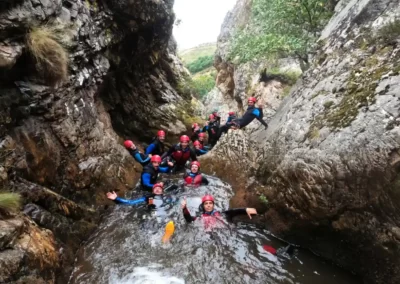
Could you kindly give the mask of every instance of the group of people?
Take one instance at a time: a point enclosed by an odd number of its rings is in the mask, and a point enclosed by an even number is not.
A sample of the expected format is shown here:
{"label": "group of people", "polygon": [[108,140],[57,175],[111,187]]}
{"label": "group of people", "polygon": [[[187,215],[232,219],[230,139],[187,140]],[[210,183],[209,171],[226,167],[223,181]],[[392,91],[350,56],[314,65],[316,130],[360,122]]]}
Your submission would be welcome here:
{"label": "group of people", "polygon": [[[190,166],[188,171],[184,175],[184,186],[193,186],[208,185],[209,181],[200,171],[200,164],[197,160],[198,156],[206,154],[209,149],[205,144],[206,132],[208,133],[208,142],[212,148],[223,133],[227,132],[229,128],[239,129],[246,126],[255,119],[259,120],[267,129],[268,125],[262,120],[263,116],[262,107],[255,108],[256,98],[250,97],[248,100],[248,109],[241,118],[236,118],[235,112],[230,112],[226,124],[220,127],[221,118],[217,112],[213,112],[210,116],[204,127],[201,129],[198,123],[194,123],[192,129],[192,134],[190,138],[186,135],[181,135],[179,143],[172,145],[167,152],[164,145],[165,137],[165,131],[159,130],[156,136],[146,149],[144,153],[139,152],[135,144],[130,140],[125,140],[124,145],[137,162],[143,166],[140,182],[140,189],[145,192],[144,196],[133,200],[129,200],[118,197],[115,192],[108,192],[107,197],[117,203],[132,205],[143,203],[147,204],[149,208],[156,209],[167,203],[164,194],[164,183],[158,181],[158,173],[175,173],[184,170],[186,165],[190,160]],[[246,214],[250,217],[258,212],[253,208],[247,208],[233,209],[221,212],[216,210],[213,197],[207,194],[203,196],[200,208],[201,214],[200,218],[206,222],[207,226],[223,214],[231,217],[242,214]],[[187,222],[191,222],[199,218],[192,216],[187,208],[185,198],[181,203],[184,218]],[[193,144],[193,150],[189,145],[191,140]]]}

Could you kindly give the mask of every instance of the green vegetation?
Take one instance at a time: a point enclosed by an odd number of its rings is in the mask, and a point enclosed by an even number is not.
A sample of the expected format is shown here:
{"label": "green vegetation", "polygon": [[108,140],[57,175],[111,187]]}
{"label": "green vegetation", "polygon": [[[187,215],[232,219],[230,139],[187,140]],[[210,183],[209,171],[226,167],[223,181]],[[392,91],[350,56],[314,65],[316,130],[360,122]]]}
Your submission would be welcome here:
{"label": "green vegetation", "polygon": [[312,46],[317,40],[319,33],[331,17],[333,8],[330,0],[254,0],[252,8],[252,17],[250,23],[243,29],[236,31],[232,41],[232,46],[229,56],[232,61],[246,62],[258,58],[270,58],[288,56],[294,56],[301,60],[304,70],[309,66],[308,55]]}
{"label": "green vegetation", "polygon": [[275,67],[268,70],[267,69],[267,74],[270,75],[277,75],[281,77],[287,84],[291,86],[295,84],[297,80],[302,74],[301,72],[291,71],[283,71],[276,67]]}
{"label": "green vegetation", "polygon": [[7,214],[11,212],[16,211],[20,208],[21,204],[21,198],[19,194],[6,192],[2,192],[1,194],[0,192],[0,213]]}
{"label": "green vegetation", "polygon": [[378,36],[383,42],[389,44],[394,40],[400,35],[400,19],[395,19],[382,27],[379,31]]}
{"label": "green vegetation", "polygon": [[41,78],[44,79],[47,84],[54,85],[61,81],[67,80],[68,70],[68,56],[66,51],[63,46],[67,37],[63,35],[60,31],[55,28],[50,28],[43,26],[44,27],[33,28],[26,37],[27,47],[35,62],[35,68]]}
{"label": "green vegetation", "polygon": [[185,65],[186,66],[187,66],[197,60],[198,58],[208,56],[213,56],[216,50],[216,43],[211,43],[207,44],[203,44],[199,46],[181,51],[179,51],[179,56],[182,60]]}
{"label": "green vegetation", "polygon": [[213,66],[214,58],[213,54],[208,56],[203,56],[198,58],[194,61],[191,63],[187,65],[188,70],[193,74],[197,73],[206,69],[212,66]]}
{"label": "green vegetation", "polygon": [[202,99],[203,97],[215,87],[215,73],[211,72],[210,73],[206,73],[197,75],[193,77],[193,86],[198,98]]}
{"label": "green vegetation", "polygon": [[266,205],[268,205],[269,201],[268,203],[268,200],[264,194],[262,194],[259,196],[259,200]]}

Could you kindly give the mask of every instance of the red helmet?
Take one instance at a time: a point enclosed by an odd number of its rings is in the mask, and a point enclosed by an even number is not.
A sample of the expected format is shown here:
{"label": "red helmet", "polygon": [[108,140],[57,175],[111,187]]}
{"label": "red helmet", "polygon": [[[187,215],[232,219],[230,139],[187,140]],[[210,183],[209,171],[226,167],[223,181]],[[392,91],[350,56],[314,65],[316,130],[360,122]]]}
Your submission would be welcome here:
{"label": "red helmet", "polygon": [[192,144],[195,146],[199,146],[202,144],[197,140]]}
{"label": "red helmet", "polygon": [[258,100],[254,97],[249,97],[248,100],[248,102],[253,102],[254,103]]}
{"label": "red helmet", "polygon": [[180,138],[180,142],[182,143],[183,142],[189,142],[190,140],[190,138],[186,135],[182,135]]}
{"label": "red helmet", "polygon": [[126,140],[124,143],[125,148],[129,149],[130,148],[135,144],[130,140]]}
{"label": "red helmet", "polygon": [[153,185],[152,189],[156,188],[157,187],[161,187],[163,190],[163,184],[159,183],[157,183]]}
{"label": "red helmet", "polygon": [[202,199],[202,203],[206,202],[207,201],[212,201],[214,204],[214,200],[213,196],[206,194],[208,195],[205,195]]}
{"label": "red helmet", "polygon": [[216,117],[212,114],[210,114],[209,117],[210,120],[215,118]]}
{"label": "red helmet", "polygon": [[195,128],[199,126],[198,123],[193,123],[192,128]]}
{"label": "red helmet", "polygon": [[192,161],[190,165],[191,166],[196,165],[199,169],[200,167],[200,163],[197,161]]}
{"label": "red helmet", "polygon": [[227,114],[230,116],[235,115],[235,112],[233,111],[231,111]]}
{"label": "red helmet", "polygon": [[158,155],[153,155],[151,158],[151,162],[156,162],[161,163],[161,161],[162,161],[160,156]]}
{"label": "red helmet", "polygon": [[163,130],[159,130],[157,133],[157,137],[164,136],[165,136],[165,132]]}
{"label": "red helmet", "polygon": [[205,133],[200,133],[199,132],[198,137],[205,137]]}

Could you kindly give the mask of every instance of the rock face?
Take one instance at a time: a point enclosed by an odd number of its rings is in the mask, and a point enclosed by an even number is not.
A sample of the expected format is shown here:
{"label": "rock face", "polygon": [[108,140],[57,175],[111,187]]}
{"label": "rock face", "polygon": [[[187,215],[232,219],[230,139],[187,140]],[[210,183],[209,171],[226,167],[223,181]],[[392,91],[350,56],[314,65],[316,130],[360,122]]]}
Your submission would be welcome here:
{"label": "rock face", "polygon": [[[176,46],[171,38],[174,15],[172,11],[173,1],[101,1],[21,0],[17,1],[3,1],[0,11],[0,185],[22,194],[25,202],[23,210],[40,228],[32,224],[28,219],[16,216],[9,226],[0,228],[0,252],[8,262],[0,267],[0,281],[27,281],[31,283],[66,283],[74,258],[75,251],[96,226],[105,203],[105,192],[115,189],[121,193],[133,187],[141,170],[121,145],[122,140],[117,134],[132,138],[150,139],[160,127],[174,135],[186,130],[185,123],[180,116],[180,104],[187,98],[178,94],[174,88],[184,77],[185,72],[174,54]],[[57,54],[61,44],[67,50],[68,72],[65,77],[55,83],[45,80],[55,75],[49,72],[44,76],[45,67],[59,67],[47,63],[63,59],[62,54]],[[41,257],[41,248],[32,247],[28,252],[23,250],[28,241],[23,235],[31,233],[32,242],[36,241],[52,254],[48,261],[45,254]],[[41,48],[34,57],[32,46],[32,34],[36,30],[36,47],[44,48],[46,56],[59,56],[43,60],[39,57]],[[24,224],[23,229],[18,224],[22,219]],[[16,235],[20,236],[19,241],[14,240]]]}
{"label": "rock face", "polygon": [[257,177],[264,187],[250,188],[266,196],[270,208],[265,215],[267,227],[274,233],[303,246],[310,248],[317,253],[363,276],[366,283],[400,283],[400,241],[399,237],[400,219],[399,209],[400,203],[400,73],[400,23],[396,19],[400,14],[399,1],[382,1],[365,0],[361,1],[339,1],[335,14],[323,32],[318,53],[314,58],[312,67],[305,73],[271,118],[268,131],[254,131],[249,137],[233,131],[222,138],[213,151],[220,153],[234,141],[238,145],[252,145],[253,154],[241,146],[227,159],[240,160],[246,158],[250,160]]}

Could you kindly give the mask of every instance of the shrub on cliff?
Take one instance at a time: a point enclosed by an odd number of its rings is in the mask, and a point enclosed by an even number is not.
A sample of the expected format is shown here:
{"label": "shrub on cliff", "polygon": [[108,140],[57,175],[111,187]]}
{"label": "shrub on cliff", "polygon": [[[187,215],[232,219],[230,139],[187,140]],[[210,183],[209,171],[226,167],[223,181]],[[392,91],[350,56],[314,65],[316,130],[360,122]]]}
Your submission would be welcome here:
{"label": "shrub on cliff", "polygon": [[5,193],[0,193],[0,214],[5,215],[9,213],[9,212],[16,211],[20,208],[21,203],[21,199],[19,194],[4,192]]}
{"label": "shrub on cliff", "polygon": [[205,74],[201,74],[193,77],[193,86],[198,98],[202,99],[203,97],[215,87],[215,74],[211,73],[207,73]]}
{"label": "shrub on cliff", "polygon": [[193,74],[199,72],[208,68],[212,66],[214,61],[214,56],[212,55],[208,55],[210,56],[203,56],[198,58],[193,62],[187,65],[188,70]]}
{"label": "shrub on cliff", "polygon": [[252,15],[250,22],[244,29],[236,31],[233,37],[229,56],[231,60],[238,60],[241,62],[246,62],[258,58],[294,56],[302,61],[305,70],[308,65],[308,55],[312,45],[317,40],[319,33],[328,21],[332,14],[334,1],[330,0],[253,0]]}
{"label": "shrub on cliff", "polygon": [[34,60],[36,70],[39,74],[40,78],[44,79],[47,84],[54,85],[61,81],[66,80],[68,73],[68,58],[67,53],[62,44],[62,36],[54,29],[46,27],[39,27],[37,28],[33,28],[28,34],[26,39],[28,48]]}

